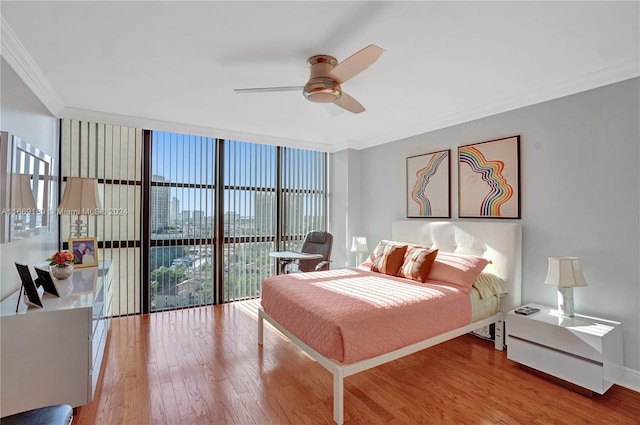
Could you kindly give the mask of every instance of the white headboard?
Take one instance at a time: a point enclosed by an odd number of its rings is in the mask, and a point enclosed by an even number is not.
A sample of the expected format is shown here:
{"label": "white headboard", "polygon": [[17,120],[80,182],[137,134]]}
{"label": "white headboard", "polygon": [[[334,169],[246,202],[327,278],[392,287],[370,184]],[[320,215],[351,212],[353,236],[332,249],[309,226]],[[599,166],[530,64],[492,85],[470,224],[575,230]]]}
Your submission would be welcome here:
{"label": "white headboard", "polygon": [[497,275],[506,281],[509,287],[509,293],[501,299],[501,311],[506,312],[521,305],[521,278],[522,236],[521,225],[517,223],[503,222],[455,221],[435,221],[403,220],[392,222],[392,239],[396,241],[408,242],[426,246],[431,246],[443,251],[479,256],[489,259],[492,263],[486,266],[485,271]]}

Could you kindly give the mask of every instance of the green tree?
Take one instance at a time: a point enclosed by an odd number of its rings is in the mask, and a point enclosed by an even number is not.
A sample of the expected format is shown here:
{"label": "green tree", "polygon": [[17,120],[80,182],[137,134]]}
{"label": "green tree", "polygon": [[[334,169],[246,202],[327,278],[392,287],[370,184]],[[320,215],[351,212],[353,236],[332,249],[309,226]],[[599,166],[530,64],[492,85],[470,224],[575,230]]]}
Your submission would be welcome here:
{"label": "green tree", "polygon": [[156,269],[151,272],[151,276],[152,288],[153,286],[153,282],[157,283],[155,289],[159,291],[169,288],[174,287],[178,283],[182,282],[186,277],[186,271],[184,266],[181,265],[174,268],[170,268],[163,266]]}

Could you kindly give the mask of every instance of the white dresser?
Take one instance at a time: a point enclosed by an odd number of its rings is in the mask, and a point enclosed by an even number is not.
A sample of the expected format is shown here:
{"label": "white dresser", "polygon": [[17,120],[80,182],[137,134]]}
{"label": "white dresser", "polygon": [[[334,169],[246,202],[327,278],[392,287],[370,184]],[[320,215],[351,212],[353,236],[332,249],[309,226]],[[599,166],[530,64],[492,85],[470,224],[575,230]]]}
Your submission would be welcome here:
{"label": "white dresser", "polygon": [[[75,408],[92,401],[100,371],[110,323],[112,295],[112,280],[111,261],[99,263],[98,267],[76,268],[71,279],[56,282],[60,298],[47,294],[42,295],[43,308],[29,307],[21,300],[18,313],[16,309],[19,291],[6,298],[0,303],[1,359],[1,370],[0,417],[40,407],[56,404],[68,404]],[[16,271],[16,280],[20,280]]]}
{"label": "white dresser", "polygon": [[572,318],[560,316],[555,308],[534,304],[527,304],[527,306],[539,308],[539,312],[528,315],[520,315],[512,311],[506,315],[507,350],[508,358],[521,364],[555,377],[587,390],[602,394],[614,384],[623,374],[623,336],[621,323],[577,314]]}

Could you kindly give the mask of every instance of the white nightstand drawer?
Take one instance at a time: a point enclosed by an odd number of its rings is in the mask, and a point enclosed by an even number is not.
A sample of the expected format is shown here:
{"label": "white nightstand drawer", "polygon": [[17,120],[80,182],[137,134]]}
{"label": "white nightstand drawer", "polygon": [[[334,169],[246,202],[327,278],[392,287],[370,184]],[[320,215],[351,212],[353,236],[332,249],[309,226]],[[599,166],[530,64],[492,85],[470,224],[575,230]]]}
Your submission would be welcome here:
{"label": "white nightstand drawer", "polygon": [[540,312],[525,316],[509,313],[506,328],[508,334],[581,357],[602,363],[607,360],[606,351],[608,339],[622,340],[620,323],[576,315],[572,318],[559,316],[555,311],[543,306],[536,306],[541,308]]}
{"label": "white nightstand drawer", "polygon": [[590,361],[575,357],[547,348],[524,341],[512,337],[509,339],[507,352],[509,358],[529,367],[539,370],[593,391],[602,394],[614,383],[611,382],[605,382],[603,366]]}

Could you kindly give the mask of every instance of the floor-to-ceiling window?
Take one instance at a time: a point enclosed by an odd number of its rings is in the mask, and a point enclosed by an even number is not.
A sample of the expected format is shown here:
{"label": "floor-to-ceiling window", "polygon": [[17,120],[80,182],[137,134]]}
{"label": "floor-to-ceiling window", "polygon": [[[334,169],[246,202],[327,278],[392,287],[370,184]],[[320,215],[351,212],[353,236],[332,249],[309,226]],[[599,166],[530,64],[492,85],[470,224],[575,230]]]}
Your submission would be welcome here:
{"label": "floor-to-ceiling window", "polygon": [[[87,225],[86,236],[97,237],[99,248],[97,252],[99,261],[112,261],[114,271],[113,300],[112,310],[114,315],[136,314],[142,311],[143,300],[142,281],[140,274],[143,248],[142,239],[143,209],[143,130],[137,129],[65,119],[61,121],[60,175],[62,180],[60,193],[63,193],[67,177],[84,177],[97,179],[103,209],[102,214],[81,216],[80,219]],[[62,215],[60,221],[60,238],[62,244],[65,248],[77,215]]]}
{"label": "floor-to-ceiling window", "polygon": [[224,302],[252,298],[259,295],[263,278],[274,273],[274,264],[268,254],[276,249],[276,234],[277,200],[276,191],[279,147],[228,140],[224,140],[222,145],[223,153],[222,172],[224,190],[222,202],[224,236],[222,248],[223,269],[221,275],[223,283],[222,297]]}
{"label": "floor-to-ceiling window", "polygon": [[[262,279],[275,273],[276,265],[268,253],[280,249],[298,249],[307,232],[326,229],[326,153],[230,140],[201,138],[177,134],[153,133],[151,171],[151,204],[152,230],[154,217],[169,217],[168,230],[151,234],[152,310],[178,308],[205,303],[224,302],[254,298],[260,295]],[[170,177],[162,169],[171,169],[178,175],[188,176],[189,181],[178,181],[179,177]],[[196,144],[206,142],[207,148],[200,147],[201,155],[194,151]],[[186,144],[182,152],[178,152],[180,143]],[[180,187],[192,190],[180,192]],[[206,165],[207,172],[200,171]],[[192,172],[178,172],[187,169]]]}
{"label": "floor-to-ceiling window", "polygon": [[213,138],[162,132],[151,132],[150,185],[149,209],[150,223],[150,248],[149,277],[150,311],[189,307],[215,303],[214,271],[215,233],[216,156],[217,140]]}
{"label": "floor-to-ceiling window", "polygon": [[[89,216],[89,234],[97,236],[101,250],[100,258],[113,260],[120,274],[115,293],[115,315],[180,308],[254,298],[260,295],[262,278],[275,273],[276,267],[268,252],[280,249],[298,249],[307,232],[326,229],[326,182],[327,154],[321,152],[197,136],[126,128],[67,120],[62,120],[61,174],[63,181],[73,176],[98,178],[105,211],[126,211],[120,215]],[[61,240],[66,240],[73,217],[62,219]]]}

